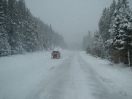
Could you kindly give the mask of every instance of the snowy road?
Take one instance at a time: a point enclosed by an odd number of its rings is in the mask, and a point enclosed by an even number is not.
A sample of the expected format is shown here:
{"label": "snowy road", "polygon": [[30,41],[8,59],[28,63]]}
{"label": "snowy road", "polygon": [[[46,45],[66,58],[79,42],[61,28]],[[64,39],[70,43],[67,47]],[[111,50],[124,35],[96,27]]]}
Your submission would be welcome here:
{"label": "snowy road", "polygon": [[87,78],[83,71],[82,72],[83,68],[80,67],[81,63],[82,62],[78,62],[78,60],[79,56],[75,54],[78,54],[76,53],[74,54],[72,54],[69,58],[65,60],[59,65],[51,68],[52,72],[50,76],[45,80],[41,82],[39,86],[36,87],[35,91],[30,94],[27,98],[28,99],[88,99],[90,96],[90,98],[90,99],[94,99],[95,98],[91,98],[93,96],[91,95],[92,93],[90,89],[88,88],[91,88],[86,86],[90,86],[88,84]]}
{"label": "snowy road", "polygon": [[[42,53],[24,56],[17,56],[13,58],[11,57],[7,58],[3,58],[0,60],[1,64],[3,61],[3,65],[0,68],[0,99],[131,99],[132,85],[131,86],[132,81],[130,78],[132,73],[128,69],[125,73],[127,72],[127,74],[124,74],[124,71],[118,71],[118,68],[115,68],[108,66],[109,63],[105,61],[88,56],[83,52],[72,52],[68,52],[62,53],[62,58],[60,59],[50,59],[49,55],[50,53]],[[12,62],[13,67],[11,66],[8,67],[8,64],[11,64]],[[31,60],[33,61],[27,61],[26,62],[27,58]],[[15,63],[15,60],[18,59],[19,61]],[[105,67],[99,66],[101,65],[106,65]],[[115,77],[111,74],[115,74],[116,79]],[[10,61],[7,64],[6,61]],[[126,82],[122,81],[122,79],[126,81]],[[126,84],[127,85],[122,85],[122,84]],[[24,59],[22,60],[20,61],[20,59]],[[118,76],[116,76],[117,72]],[[121,79],[122,83],[120,83]],[[106,76],[109,75],[109,77]],[[128,79],[125,78],[128,77]],[[41,56],[44,55],[46,56]],[[106,75],[104,74],[107,73]],[[124,77],[119,77],[122,76]],[[118,85],[119,82],[120,84]],[[129,85],[127,84],[130,83]]]}

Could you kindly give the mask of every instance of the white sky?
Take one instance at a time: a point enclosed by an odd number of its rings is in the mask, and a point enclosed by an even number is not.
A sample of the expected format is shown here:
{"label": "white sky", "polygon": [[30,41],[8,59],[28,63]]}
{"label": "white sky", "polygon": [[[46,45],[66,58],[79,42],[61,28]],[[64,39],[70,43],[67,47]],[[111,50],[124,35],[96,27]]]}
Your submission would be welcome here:
{"label": "white sky", "polygon": [[[30,10],[33,15],[40,18],[44,23],[51,24],[53,29],[54,30],[60,34],[62,34],[66,42],[71,43],[81,43],[82,41],[83,36],[87,34],[89,30],[92,32],[93,32],[98,29],[98,23],[103,10],[105,7],[109,7],[113,0],[25,0],[27,6]],[[132,2],[131,0],[130,1]]]}

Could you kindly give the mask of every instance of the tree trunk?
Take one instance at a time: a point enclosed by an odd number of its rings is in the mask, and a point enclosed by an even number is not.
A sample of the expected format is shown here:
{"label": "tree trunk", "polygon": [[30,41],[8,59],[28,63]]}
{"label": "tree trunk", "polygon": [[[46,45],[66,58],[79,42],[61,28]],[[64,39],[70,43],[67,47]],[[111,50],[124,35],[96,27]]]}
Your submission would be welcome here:
{"label": "tree trunk", "polygon": [[131,63],[130,54],[130,50],[128,45],[128,63],[129,67],[131,67]]}

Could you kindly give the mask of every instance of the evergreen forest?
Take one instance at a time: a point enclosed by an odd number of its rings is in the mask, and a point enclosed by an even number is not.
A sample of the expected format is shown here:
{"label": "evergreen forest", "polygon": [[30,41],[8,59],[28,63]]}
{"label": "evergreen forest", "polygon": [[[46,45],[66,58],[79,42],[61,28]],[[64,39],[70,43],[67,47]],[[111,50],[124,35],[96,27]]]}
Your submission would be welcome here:
{"label": "evergreen forest", "polygon": [[[83,49],[87,51],[88,54],[91,54],[96,57],[100,57],[106,59],[107,59],[115,63],[121,63],[125,64],[130,67],[132,66],[132,11],[128,5],[129,5],[129,2],[126,0],[118,0],[118,2],[117,2],[114,0],[113,0],[112,4],[107,8],[104,8],[100,19],[98,24],[99,30],[97,30],[93,33],[92,34],[90,30],[88,33],[88,35],[84,36],[82,45]],[[95,35],[90,35],[93,34]]]}
{"label": "evergreen forest", "polygon": [[53,47],[58,47],[65,48],[66,46],[65,42],[62,36],[53,30],[51,25],[48,25],[43,22],[38,18],[34,17],[30,11],[27,7],[24,0],[0,0],[0,56],[4,56],[17,54],[21,54],[27,52],[32,52],[45,50],[49,50],[55,48]]}

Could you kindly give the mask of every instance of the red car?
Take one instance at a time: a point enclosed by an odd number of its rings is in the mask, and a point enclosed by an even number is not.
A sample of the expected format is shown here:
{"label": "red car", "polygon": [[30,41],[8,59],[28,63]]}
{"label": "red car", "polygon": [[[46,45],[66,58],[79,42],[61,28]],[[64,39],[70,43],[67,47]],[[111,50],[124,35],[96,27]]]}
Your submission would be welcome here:
{"label": "red car", "polygon": [[51,55],[51,58],[58,58],[56,59],[60,58],[60,52],[58,51],[53,51]]}

